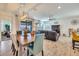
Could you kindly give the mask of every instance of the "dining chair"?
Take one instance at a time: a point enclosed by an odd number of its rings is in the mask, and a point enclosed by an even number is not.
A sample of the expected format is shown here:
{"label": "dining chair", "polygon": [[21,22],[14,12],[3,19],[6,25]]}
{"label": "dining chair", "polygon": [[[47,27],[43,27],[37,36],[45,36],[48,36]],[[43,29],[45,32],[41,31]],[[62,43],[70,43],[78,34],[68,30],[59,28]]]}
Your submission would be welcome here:
{"label": "dining chair", "polygon": [[18,56],[18,50],[19,48],[17,42],[16,35],[15,34],[11,34],[12,44],[12,48],[11,46],[13,54],[14,55]]}
{"label": "dining chair", "polygon": [[22,35],[22,31],[16,31],[16,34],[19,35],[17,36]]}
{"label": "dining chair", "polygon": [[42,34],[36,34],[35,36],[35,40],[33,45],[29,45],[27,48],[27,56],[30,55],[36,55],[40,52],[42,52],[42,57],[43,55],[43,43],[44,35]]}
{"label": "dining chair", "polygon": [[72,44],[73,50],[75,48],[79,48],[79,34],[78,36],[76,32],[72,32]]}
{"label": "dining chair", "polygon": [[27,31],[24,31],[24,38],[27,39]]}
{"label": "dining chair", "polygon": [[31,36],[34,36],[35,35],[35,31],[32,31],[31,34]]}

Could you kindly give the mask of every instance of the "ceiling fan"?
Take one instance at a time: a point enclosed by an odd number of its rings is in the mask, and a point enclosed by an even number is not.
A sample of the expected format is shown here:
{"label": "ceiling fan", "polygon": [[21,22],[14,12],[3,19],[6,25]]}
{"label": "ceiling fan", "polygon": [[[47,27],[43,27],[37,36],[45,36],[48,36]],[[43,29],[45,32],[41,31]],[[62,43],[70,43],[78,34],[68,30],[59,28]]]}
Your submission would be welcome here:
{"label": "ceiling fan", "polygon": [[55,20],[57,19],[53,17],[55,16],[50,16],[49,15],[48,20]]}

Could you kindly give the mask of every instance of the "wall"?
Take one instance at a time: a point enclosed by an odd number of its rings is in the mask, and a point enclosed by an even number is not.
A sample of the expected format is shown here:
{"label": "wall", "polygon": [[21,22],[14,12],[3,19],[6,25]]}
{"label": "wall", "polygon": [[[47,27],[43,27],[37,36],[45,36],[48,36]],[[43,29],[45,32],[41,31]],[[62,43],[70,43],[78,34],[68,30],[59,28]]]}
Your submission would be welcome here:
{"label": "wall", "polygon": [[1,32],[5,31],[5,29],[4,25],[6,24],[10,24],[10,31],[11,29],[11,19],[0,19],[0,42],[1,40]]}
{"label": "wall", "polygon": [[1,41],[1,19],[0,21],[0,43]]}
{"label": "wall", "polygon": [[79,21],[78,20],[79,18],[74,18],[70,19],[72,18],[68,18],[66,19],[62,19],[61,23],[62,29],[61,27],[62,32],[66,34],[67,37],[69,33],[68,29],[70,28],[74,28],[73,29],[77,30],[78,27],[79,29],[79,23],[75,24],[75,25],[71,23],[73,20]]}
{"label": "wall", "polygon": [[5,24],[6,24],[10,25],[10,29],[11,31],[11,21],[9,20],[1,20],[1,30],[2,32],[5,31]]}
{"label": "wall", "polygon": [[[0,12],[0,41],[1,41],[1,32],[4,31],[4,26],[3,25],[4,24],[4,21],[8,20],[7,21],[10,21],[12,19],[13,14],[10,14],[8,12],[6,13],[6,12],[2,12],[2,11]],[[7,13],[8,13],[8,14]]]}
{"label": "wall", "polygon": [[54,25],[59,24],[60,26],[60,31],[62,36],[63,33],[67,35],[65,36],[69,36],[69,32],[68,29],[70,28],[74,28],[75,29],[79,28],[79,24],[75,25],[71,25],[73,24],[71,23],[74,19],[79,20],[79,18],[65,18],[61,19],[55,20],[46,21],[42,21],[41,23],[43,27],[42,30],[51,30],[51,25]]}
{"label": "wall", "polygon": [[51,21],[47,20],[49,21],[41,21],[42,27],[43,25],[42,30],[50,30],[51,32],[51,25],[56,25],[60,24],[60,21],[58,20],[49,20]]}

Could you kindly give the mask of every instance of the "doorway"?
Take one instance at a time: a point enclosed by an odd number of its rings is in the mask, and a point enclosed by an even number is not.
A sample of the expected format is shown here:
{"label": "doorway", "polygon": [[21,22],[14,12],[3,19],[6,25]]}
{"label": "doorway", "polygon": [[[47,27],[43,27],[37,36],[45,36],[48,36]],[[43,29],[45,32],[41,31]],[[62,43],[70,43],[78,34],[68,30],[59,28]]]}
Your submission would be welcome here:
{"label": "doorway", "polygon": [[10,40],[10,36],[11,26],[11,21],[7,20],[2,20],[1,23],[1,41],[3,41]]}

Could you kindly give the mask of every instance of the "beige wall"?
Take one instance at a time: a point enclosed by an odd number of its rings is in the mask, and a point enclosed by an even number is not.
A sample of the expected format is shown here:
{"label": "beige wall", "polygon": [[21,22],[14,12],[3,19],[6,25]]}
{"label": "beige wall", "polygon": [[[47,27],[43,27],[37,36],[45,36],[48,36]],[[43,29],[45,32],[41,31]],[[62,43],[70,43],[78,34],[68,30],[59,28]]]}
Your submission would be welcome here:
{"label": "beige wall", "polygon": [[1,33],[3,30],[2,21],[3,23],[6,19],[6,21],[11,21],[12,18],[10,17],[13,17],[5,14],[2,14],[0,11],[0,42],[1,40]]}
{"label": "beige wall", "polygon": [[0,43],[1,41],[1,19],[0,21]]}
{"label": "beige wall", "polygon": [[11,32],[12,34],[16,34],[16,31],[19,30],[19,20],[16,18],[14,17],[16,16],[12,17],[11,22]]}
{"label": "beige wall", "polygon": [[79,28],[79,24],[75,25],[72,25],[71,22],[75,19],[79,21],[79,17],[73,17],[75,18],[70,18],[60,19],[49,21],[45,21],[43,24],[43,30],[51,30],[51,25],[56,25],[55,22],[59,22],[58,23],[60,26],[61,36],[64,32],[66,35],[67,36],[69,36],[69,32],[68,29],[70,28],[74,28],[75,29]]}

